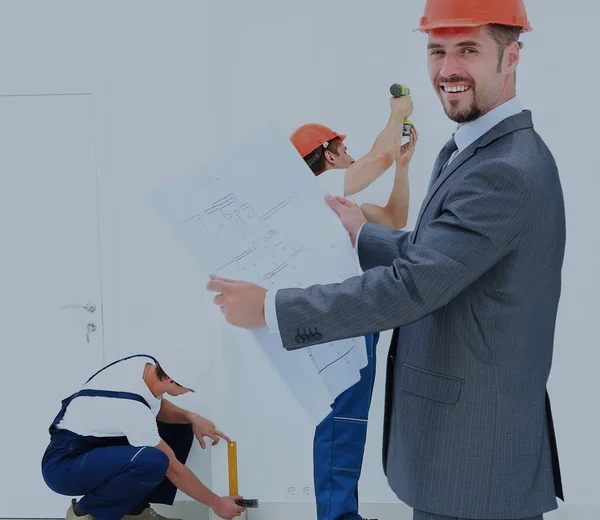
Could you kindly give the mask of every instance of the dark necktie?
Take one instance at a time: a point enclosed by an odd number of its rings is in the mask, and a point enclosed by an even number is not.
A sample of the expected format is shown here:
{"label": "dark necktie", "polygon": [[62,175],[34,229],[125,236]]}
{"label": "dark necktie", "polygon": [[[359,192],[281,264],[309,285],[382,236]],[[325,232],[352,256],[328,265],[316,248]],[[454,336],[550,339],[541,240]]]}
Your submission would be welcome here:
{"label": "dark necktie", "polygon": [[453,136],[444,146],[440,152],[436,160],[431,178],[428,189],[430,189],[436,181],[448,162],[453,153],[458,149]]}

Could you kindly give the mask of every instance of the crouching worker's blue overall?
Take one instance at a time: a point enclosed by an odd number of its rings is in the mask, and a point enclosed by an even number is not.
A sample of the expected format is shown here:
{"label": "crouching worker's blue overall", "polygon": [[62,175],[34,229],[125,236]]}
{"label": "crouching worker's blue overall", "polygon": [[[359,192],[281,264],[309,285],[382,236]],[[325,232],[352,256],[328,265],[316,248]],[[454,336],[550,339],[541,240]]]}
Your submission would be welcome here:
{"label": "crouching worker's blue overall", "polygon": [[[139,514],[151,503],[172,505],[177,491],[176,487],[165,477],[169,464],[168,456],[162,451],[152,447],[134,447],[129,444],[126,437],[104,437],[82,436],[67,430],[56,428],[72,400],[81,396],[94,396],[134,400],[150,408],[146,400],[139,395],[131,393],[84,389],[63,400],[61,409],[50,427],[51,441],[42,459],[42,474],[47,485],[55,492],[69,496],[84,496],[77,505],[84,511],[99,520],[119,520],[127,514]],[[184,465],[195,437],[190,424],[169,424],[158,422],[159,435],[173,450],[178,460]],[[115,362],[94,374],[88,382],[105,369],[119,362],[132,357],[149,357],[156,363],[155,359],[150,356],[136,355]]]}
{"label": "crouching worker's blue overall", "polygon": [[358,483],[361,471],[366,440],[368,415],[371,402],[376,370],[376,357],[375,350],[379,337],[379,333],[365,337],[368,363],[361,371],[361,380],[338,396],[332,406],[332,412],[316,427],[314,439],[314,481],[318,520],[356,520],[361,518],[358,513]]}

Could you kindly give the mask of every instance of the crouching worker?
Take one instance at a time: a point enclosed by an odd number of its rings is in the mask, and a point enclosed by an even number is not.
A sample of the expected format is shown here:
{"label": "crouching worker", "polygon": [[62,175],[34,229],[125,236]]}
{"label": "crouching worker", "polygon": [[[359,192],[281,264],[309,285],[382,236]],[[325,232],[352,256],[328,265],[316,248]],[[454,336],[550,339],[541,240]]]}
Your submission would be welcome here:
{"label": "crouching worker", "polygon": [[79,501],[73,499],[66,516],[67,520],[164,520],[162,516],[150,507],[151,503],[172,505],[178,488],[197,501],[210,507],[220,518],[230,520],[245,511],[234,502],[243,497],[220,497],[208,489],[185,464],[195,436],[205,448],[204,436],[211,438],[214,446],[221,439],[230,440],[210,422],[197,414],[182,409],[163,398],[164,394],[176,396],[192,391],[189,387],[197,373],[181,352],[174,348],[161,356],[161,365],[152,355],[140,354],[121,359],[103,368],[91,377],[79,391],[63,400],[61,409],[50,427],[51,441],[42,459],[42,474],[47,485],[57,493],[73,497],[82,496]]}

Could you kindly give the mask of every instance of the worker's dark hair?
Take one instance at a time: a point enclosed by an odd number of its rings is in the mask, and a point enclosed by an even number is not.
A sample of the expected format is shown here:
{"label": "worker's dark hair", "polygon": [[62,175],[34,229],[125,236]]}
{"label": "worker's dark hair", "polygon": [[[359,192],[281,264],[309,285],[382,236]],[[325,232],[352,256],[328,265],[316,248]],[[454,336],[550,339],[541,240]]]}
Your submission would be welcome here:
{"label": "worker's dark hair", "polygon": [[[155,373],[157,377],[161,382],[165,379],[172,379],[166,374],[158,362],[155,365]],[[174,381],[177,386],[181,386],[180,384]]]}
{"label": "worker's dark hair", "polygon": [[158,362],[155,365],[155,373],[158,379],[161,381],[169,378],[162,368]]}
{"label": "worker's dark hair", "polygon": [[509,45],[514,42],[518,42],[521,49],[522,47],[522,43],[518,41],[521,33],[521,27],[517,27],[498,24],[488,24],[487,26],[490,35],[497,45],[498,49],[498,61],[497,72],[501,72],[501,64],[505,49]]}
{"label": "worker's dark hair", "polygon": [[339,155],[339,147],[342,143],[342,141],[338,136],[329,141],[327,147],[321,146],[303,158],[305,161],[315,175],[318,176],[326,170],[325,150],[329,151],[335,155]]}

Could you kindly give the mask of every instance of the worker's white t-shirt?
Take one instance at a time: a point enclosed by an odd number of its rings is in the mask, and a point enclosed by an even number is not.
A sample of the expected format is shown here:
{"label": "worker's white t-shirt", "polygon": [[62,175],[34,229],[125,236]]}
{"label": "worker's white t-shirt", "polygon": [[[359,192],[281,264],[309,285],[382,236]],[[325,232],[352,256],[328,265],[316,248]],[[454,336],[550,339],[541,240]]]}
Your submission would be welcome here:
{"label": "worker's white t-shirt", "polygon": [[333,196],[337,196],[344,197],[345,170],[328,170],[317,176],[317,178],[327,193]]}
{"label": "worker's white t-shirt", "polygon": [[137,447],[147,446],[155,447],[160,441],[156,419],[161,407],[161,399],[154,396],[143,379],[143,374],[146,363],[153,363],[151,359],[146,357],[135,357],[118,363],[102,371],[81,389],[105,390],[134,393],[144,398],[150,407],[138,401],[118,398],[81,396],[74,398],[68,406],[63,420],[56,427],[60,429],[66,429],[82,436],[107,437],[126,437],[131,445]]}
{"label": "worker's white t-shirt", "polygon": [[334,196],[344,197],[360,206],[360,202],[356,199],[355,195],[349,196],[344,196],[345,178],[346,170],[332,169],[333,170],[328,170],[317,176],[321,184],[327,193]]}

